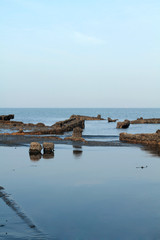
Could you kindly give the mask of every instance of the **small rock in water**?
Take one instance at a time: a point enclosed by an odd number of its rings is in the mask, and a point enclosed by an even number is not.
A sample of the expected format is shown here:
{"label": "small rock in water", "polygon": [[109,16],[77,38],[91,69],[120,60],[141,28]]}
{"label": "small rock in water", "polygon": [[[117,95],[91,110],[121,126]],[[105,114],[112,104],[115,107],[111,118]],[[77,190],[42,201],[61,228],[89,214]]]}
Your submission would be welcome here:
{"label": "small rock in water", "polygon": [[41,153],[42,147],[40,143],[36,142],[31,142],[30,146],[29,153],[34,155],[39,154]]}
{"label": "small rock in water", "polygon": [[54,150],[54,143],[52,142],[44,142],[43,145],[43,149],[44,153],[52,153]]}

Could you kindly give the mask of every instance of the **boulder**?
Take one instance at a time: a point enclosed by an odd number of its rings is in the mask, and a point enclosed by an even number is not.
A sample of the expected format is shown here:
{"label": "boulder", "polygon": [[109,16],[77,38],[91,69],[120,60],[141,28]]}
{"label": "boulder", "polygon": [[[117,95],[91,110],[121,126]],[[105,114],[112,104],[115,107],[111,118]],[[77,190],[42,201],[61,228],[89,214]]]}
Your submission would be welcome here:
{"label": "boulder", "polygon": [[67,137],[63,139],[66,140],[68,140],[82,142],[86,142],[84,138],[82,138],[82,132],[83,130],[81,128],[77,127],[73,129],[73,133],[71,137]]}
{"label": "boulder", "polygon": [[82,132],[83,130],[81,128],[77,127],[73,129],[73,132],[72,137],[78,138],[76,137],[82,137]]}
{"label": "boulder", "polygon": [[156,132],[159,136],[160,134],[160,130],[159,128]]}
{"label": "boulder", "polygon": [[54,149],[54,143],[52,142],[44,142],[43,145],[43,152],[48,154],[49,153],[53,153]]}
{"label": "boulder", "polygon": [[31,154],[36,154],[34,155],[38,154],[41,154],[42,147],[40,143],[36,142],[31,142],[29,152]]}
{"label": "boulder", "polygon": [[130,121],[128,120],[126,120],[122,122],[117,122],[117,128],[121,128],[125,129],[129,127],[130,125]]}
{"label": "boulder", "polygon": [[10,121],[10,119],[14,119],[14,115],[12,114],[8,114],[10,115],[0,115],[0,120],[5,121]]}

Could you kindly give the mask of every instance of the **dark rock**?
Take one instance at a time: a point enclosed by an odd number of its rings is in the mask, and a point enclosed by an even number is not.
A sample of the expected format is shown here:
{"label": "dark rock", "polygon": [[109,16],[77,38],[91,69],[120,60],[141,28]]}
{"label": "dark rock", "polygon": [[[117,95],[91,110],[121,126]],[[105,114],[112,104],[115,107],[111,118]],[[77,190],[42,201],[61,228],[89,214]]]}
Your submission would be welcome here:
{"label": "dark rock", "polygon": [[121,128],[125,129],[129,127],[130,123],[130,121],[128,120],[126,120],[122,122],[117,122],[117,128]]}
{"label": "dark rock", "polygon": [[159,136],[160,134],[160,130],[159,128],[156,132]]}
{"label": "dark rock", "polygon": [[115,122],[119,119],[111,119],[109,116],[108,118],[108,122]]}
{"label": "dark rock", "polygon": [[14,115],[12,114],[8,114],[10,115],[0,115],[0,120],[5,121],[10,121],[10,119],[14,119]]}

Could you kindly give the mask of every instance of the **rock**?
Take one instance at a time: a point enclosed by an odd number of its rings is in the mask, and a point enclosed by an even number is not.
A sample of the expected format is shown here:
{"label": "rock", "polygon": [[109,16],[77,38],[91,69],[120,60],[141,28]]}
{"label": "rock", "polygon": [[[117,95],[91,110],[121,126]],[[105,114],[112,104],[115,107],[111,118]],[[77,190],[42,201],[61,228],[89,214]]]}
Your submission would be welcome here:
{"label": "rock", "polygon": [[156,132],[159,136],[160,134],[160,130],[159,128]]}
{"label": "rock", "polygon": [[72,118],[70,119],[69,119],[55,123],[56,124],[52,125],[52,131],[53,131],[57,134],[63,134],[65,132],[73,131],[74,128],[77,127],[84,129],[84,120],[76,119],[77,118]]}
{"label": "rock", "polygon": [[83,130],[81,128],[77,127],[73,129],[73,132],[72,137],[78,138],[76,137],[82,137],[82,132]]}
{"label": "rock", "polygon": [[97,119],[101,119],[101,115],[99,113],[97,116]]}
{"label": "rock", "polygon": [[141,117],[142,118],[137,118],[137,120],[133,120],[129,122],[132,124],[160,124],[160,118],[154,118],[148,119],[144,119]]}
{"label": "rock", "polygon": [[14,115],[12,114],[8,114],[10,115],[0,115],[0,120],[5,121],[10,121],[10,119],[14,119]]}
{"label": "rock", "polygon": [[50,153],[53,153],[54,149],[54,143],[52,142],[44,142],[43,145],[43,149],[44,153],[48,153],[46,154]]}
{"label": "rock", "polygon": [[117,122],[117,128],[121,128],[125,129],[129,127],[130,123],[130,121],[128,120],[126,120],[122,122]]}
{"label": "rock", "polygon": [[115,122],[119,119],[111,119],[109,116],[108,118],[108,122]]}
{"label": "rock", "polygon": [[36,154],[34,155],[38,154],[41,154],[42,146],[41,147],[40,143],[36,142],[31,142],[29,152],[31,154]]}
{"label": "rock", "polygon": [[158,131],[158,133],[156,132],[157,133],[145,134],[134,134],[120,133],[120,138],[119,136],[120,141],[131,143],[147,145],[153,145],[160,146],[160,135]]}
{"label": "rock", "polygon": [[73,115],[69,118],[72,119],[86,120],[105,120],[103,117],[102,119],[100,114],[98,114],[97,117],[84,116],[80,115]]}
{"label": "rock", "polygon": [[23,129],[21,127],[18,132],[19,133],[23,133]]}
{"label": "rock", "polygon": [[73,133],[71,137],[67,137],[63,139],[65,140],[69,140],[73,141],[86,142],[84,138],[82,138],[82,132],[83,130],[81,128],[77,127],[73,129]]}
{"label": "rock", "polygon": [[39,127],[45,127],[45,124],[43,123],[37,123],[36,126]]}

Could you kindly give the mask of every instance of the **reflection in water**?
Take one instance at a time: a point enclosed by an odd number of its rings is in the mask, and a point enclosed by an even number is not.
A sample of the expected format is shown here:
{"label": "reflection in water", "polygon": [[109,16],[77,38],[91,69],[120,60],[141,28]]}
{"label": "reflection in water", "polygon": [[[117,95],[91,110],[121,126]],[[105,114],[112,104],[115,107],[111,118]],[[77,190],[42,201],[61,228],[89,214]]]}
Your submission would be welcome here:
{"label": "reflection in water", "polygon": [[83,152],[82,150],[82,146],[73,145],[73,148],[76,148],[74,149],[73,150],[73,154],[76,158],[80,158]]}
{"label": "reflection in water", "polygon": [[148,152],[153,156],[159,156],[160,158],[160,147],[159,146],[149,145],[151,146],[147,145],[142,147],[141,148],[141,149]]}
{"label": "reflection in water", "polygon": [[28,217],[22,212],[20,208],[14,200],[10,199],[8,194],[5,192],[3,187],[0,187],[0,198],[2,198],[2,199],[12,210],[16,212],[16,214],[31,228],[35,228],[33,229],[39,230],[36,227]]}
{"label": "reflection in water", "polygon": [[54,152],[50,153],[44,153],[43,156],[44,159],[50,159],[54,158]]}
{"label": "reflection in water", "polygon": [[41,158],[41,154],[29,154],[31,162],[32,161],[39,161]]}

